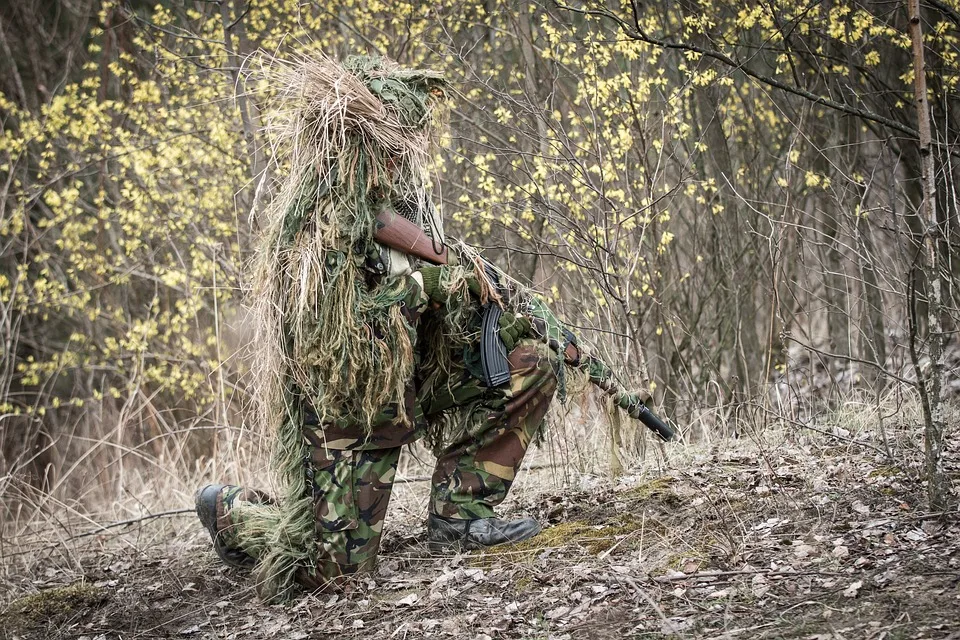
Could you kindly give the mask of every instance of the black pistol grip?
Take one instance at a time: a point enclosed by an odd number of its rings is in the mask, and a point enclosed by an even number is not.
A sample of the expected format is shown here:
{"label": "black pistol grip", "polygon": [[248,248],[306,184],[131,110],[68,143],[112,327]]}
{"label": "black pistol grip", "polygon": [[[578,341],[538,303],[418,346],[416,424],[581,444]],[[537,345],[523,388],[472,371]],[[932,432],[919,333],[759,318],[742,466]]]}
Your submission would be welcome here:
{"label": "black pistol grip", "polygon": [[484,383],[491,388],[500,386],[510,381],[511,377],[506,348],[499,334],[499,322],[503,312],[502,308],[494,302],[489,302],[484,307],[483,312],[481,334],[481,366],[484,377]]}

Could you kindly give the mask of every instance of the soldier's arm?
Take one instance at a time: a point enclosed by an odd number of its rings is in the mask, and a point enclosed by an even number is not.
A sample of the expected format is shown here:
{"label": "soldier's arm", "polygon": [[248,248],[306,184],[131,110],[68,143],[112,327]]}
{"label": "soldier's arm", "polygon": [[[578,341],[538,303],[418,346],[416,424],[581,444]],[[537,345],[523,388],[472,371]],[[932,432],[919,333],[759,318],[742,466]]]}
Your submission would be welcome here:
{"label": "soldier's arm", "polygon": [[[447,307],[473,302],[486,303],[496,298],[497,294],[489,282],[469,269],[453,266],[435,266],[429,265],[421,268],[418,274],[422,279],[424,292],[433,303]],[[500,338],[507,352],[511,351],[521,339],[531,334],[531,322],[526,317],[504,310],[498,321]]]}

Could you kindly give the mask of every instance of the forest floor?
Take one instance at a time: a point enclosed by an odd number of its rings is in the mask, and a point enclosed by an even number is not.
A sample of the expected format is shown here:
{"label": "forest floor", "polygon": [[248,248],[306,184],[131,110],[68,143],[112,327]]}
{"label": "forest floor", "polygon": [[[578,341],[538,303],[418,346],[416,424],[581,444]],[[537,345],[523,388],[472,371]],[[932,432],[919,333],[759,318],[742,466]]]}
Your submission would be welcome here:
{"label": "forest floor", "polygon": [[576,490],[524,491],[509,503],[508,512],[534,515],[546,524],[543,533],[528,543],[481,552],[436,556],[425,549],[422,519],[392,512],[377,572],[357,582],[349,594],[306,596],[286,607],[259,604],[246,574],[218,565],[200,526],[181,513],[160,537],[143,533],[161,519],[88,537],[70,552],[69,570],[57,548],[39,551],[0,578],[0,637],[100,640],[147,638],[214,639],[305,638],[661,638],[960,638],[960,518],[957,513],[927,514],[918,475],[919,453],[892,465],[874,438],[791,439],[762,446],[746,441],[714,451],[702,448],[662,464],[659,472],[582,483]]}

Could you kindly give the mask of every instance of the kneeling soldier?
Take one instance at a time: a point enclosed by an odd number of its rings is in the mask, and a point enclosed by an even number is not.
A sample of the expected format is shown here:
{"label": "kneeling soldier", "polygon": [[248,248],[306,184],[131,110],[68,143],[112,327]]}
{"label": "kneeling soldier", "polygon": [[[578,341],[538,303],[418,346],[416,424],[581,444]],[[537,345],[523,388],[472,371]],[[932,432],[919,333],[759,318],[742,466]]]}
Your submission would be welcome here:
{"label": "kneeling soldier", "polygon": [[430,203],[428,170],[436,111],[441,107],[447,84],[430,71],[407,70],[380,58],[353,57],[342,65],[324,58],[281,69],[282,97],[287,176],[268,212],[268,230],[259,261],[257,298],[261,409],[264,424],[277,434],[274,462],[283,493],[276,502],[260,491],[212,483],[196,493],[196,511],[211,535],[216,553],[229,565],[255,569],[261,597],[281,601],[299,589],[336,588],[346,576],[374,568],[401,447],[425,436],[438,455],[432,483],[427,529],[430,548],[476,548],[529,539],[541,530],[535,519],[502,520],[493,509],[504,500],[558,388],[559,367],[565,363],[582,368],[635,416],[646,411],[640,397],[613,388],[609,370],[598,359],[581,357],[574,338],[535,297],[500,287],[496,272],[467,247],[446,248],[440,216]]}

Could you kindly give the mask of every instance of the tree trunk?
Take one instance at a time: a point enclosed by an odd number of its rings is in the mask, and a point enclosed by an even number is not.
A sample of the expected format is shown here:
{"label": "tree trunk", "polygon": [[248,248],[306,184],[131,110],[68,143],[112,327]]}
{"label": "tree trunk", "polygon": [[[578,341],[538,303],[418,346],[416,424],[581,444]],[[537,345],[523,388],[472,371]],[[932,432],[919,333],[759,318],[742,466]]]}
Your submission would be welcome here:
{"label": "tree trunk", "polygon": [[[551,154],[548,139],[549,133],[545,113],[546,108],[541,93],[540,81],[537,56],[534,50],[534,14],[527,13],[518,17],[518,35],[524,70],[524,91],[529,104],[532,118],[536,127],[537,135],[536,145],[531,145],[533,153],[537,153],[545,161]],[[543,286],[545,279],[542,260],[539,250],[540,241],[543,236],[547,217],[546,210],[543,215],[537,217],[533,224],[532,234],[534,243],[538,244],[538,250],[530,255],[530,264],[524,270],[527,277],[537,286]],[[541,185],[545,209],[549,211],[550,203],[547,194],[548,183]]]}
{"label": "tree trunk", "polygon": [[[261,192],[259,183],[265,176],[266,163],[257,138],[257,129],[259,125],[259,114],[253,101],[248,99],[244,78],[240,70],[242,62],[241,57],[246,53],[243,49],[246,37],[242,14],[238,14],[236,18],[232,19],[230,7],[231,3],[224,0],[220,3],[221,18],[223,25],[223,33],[229,71],[234,86],[236,103],[240,112],[244,138],[247,145],[252,182],[254,189],[253,197],[246,204],[253,215],[258,207],[257,198]],[[235,27],[239,32],[239,41],[241,49],[239,53],[234,47],[233,34]]]}
{"label": "tree trunk", "polygon": [[[886,360],[886,340],[882,293],[879,286],[874,257],[875,251],[871,230],[865,217],[861,214],[856,218],[855,227],[859,250],[857,254],[862,287],[862,298],[860,308],[860,340],[859,351],[862,358],[875,362],[882,368]],[[872,382],[876,380],[880,371],[879,368],[869,367],[863,373]]]}
{"label": "tree trunk", "polygon": [[734,402],[740,402],[751,397],[765,381],[760,379],[764,370],[761,343],[758,332],[756,262],[758,258],[755,252],[750,250],[750,230],[755,226],[755,220],[730,191],[729,185],[736,183],[737,177],[721,118],[719,106],[722,100],[718,87],[711,85],[695,91],[698,119],[710,154],[706,169],[717,185],[719,198],[724,210],[722,214],[711,217],[711,223],[716,225],[715,250],[728,294],[720,313],[730,324],[733,379],[731,385]]}
{"label": "tree trunk", "polygon": [[[845,358],[851,355],[849,332],[849,325],[851,317],[844,263],[840,250],[841,222],[834,213],[824,211],[821,215],[821,232],[823,236],[822,252],[823,256],[824,296],[827,307],[827,323],[829,346],[831,352]],[[830,371],[831,377],[836,372]]]}
{"label": "tree trunk", "polygon": [[943,464],[943,440],[945,420],[942,386],[944,367],[944,337],[942,321],[943,312],[940,243],[942,231],[937,215],[934,165],[930,116],[925,75],[925,62],[919,0],[908,0],[909,28],[913,53],[914,88],[917,112],[923,193],[920,212],[926,226],[924,241],[925,248],[923,269],[927,286],[928,312],[928,351],[930,366],[928,374],[917,382],[925,387],[923,398],[928,502],[931,511],[942,511],[948,508],[950,486]]}

